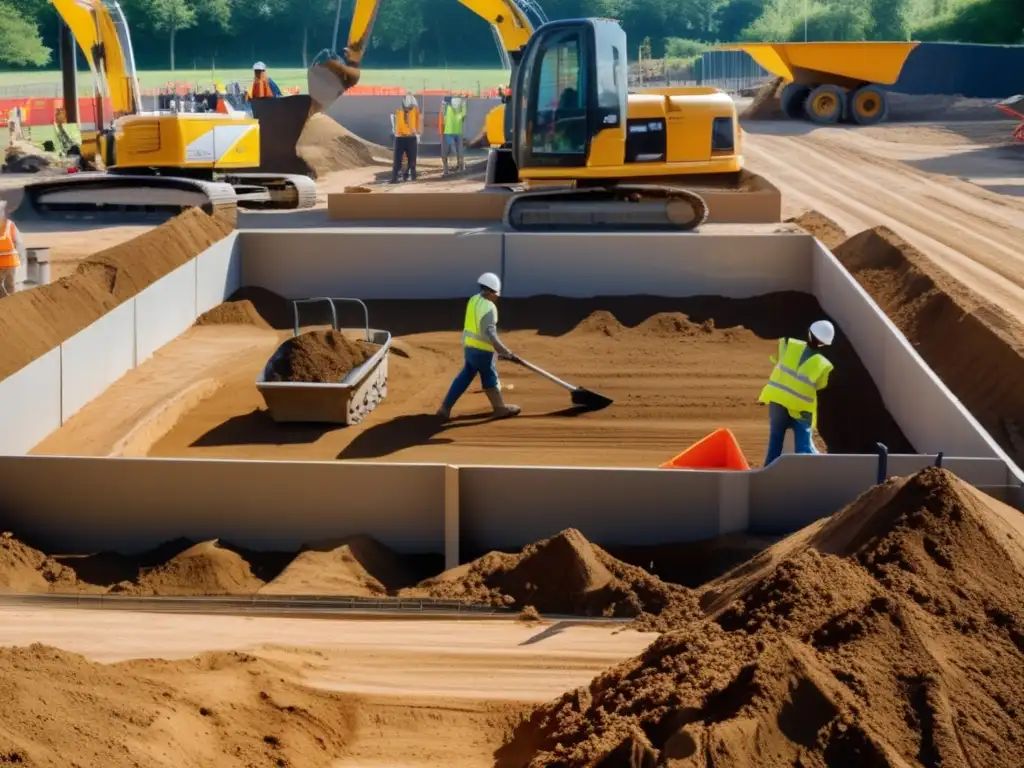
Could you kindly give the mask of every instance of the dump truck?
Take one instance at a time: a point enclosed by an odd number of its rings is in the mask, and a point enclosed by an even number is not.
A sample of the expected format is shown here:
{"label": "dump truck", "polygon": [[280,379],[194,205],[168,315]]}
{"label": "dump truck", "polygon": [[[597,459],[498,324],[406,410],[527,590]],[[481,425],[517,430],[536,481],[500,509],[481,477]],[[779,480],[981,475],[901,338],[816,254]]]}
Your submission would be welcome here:
{"label": "dump truck", "polygon": [[717,50],[742,50],[749,54],[760,66],[786,83],[779,97],[782,111],[791,119],[808,119],[817,124],[827,125],[842,122],[871,125],[883,122],[889,115],[889,101],[884,86],[890,86],[896,83],[910,54],[919,43],[913,42],[810,42],[806,43],[746,43],[718,46]]}

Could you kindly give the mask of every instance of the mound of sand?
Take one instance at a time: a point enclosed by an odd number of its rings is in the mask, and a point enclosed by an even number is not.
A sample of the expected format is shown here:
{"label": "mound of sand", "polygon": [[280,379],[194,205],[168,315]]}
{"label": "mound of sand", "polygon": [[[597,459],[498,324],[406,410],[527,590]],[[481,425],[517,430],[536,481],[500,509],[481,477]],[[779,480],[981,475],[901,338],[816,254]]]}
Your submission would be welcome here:
{"label": "mound of sand", "polygon": [[884,226],[859,233],[834,249],[835,255],[913,345],[915,349],[996,440],[1019,463],[1024,462],[1024,389],[1017,383],[1024,380],[1024,324],[977,295],[939,269],[929,259]]}
{"label": "mound of sand", "polygon": [[782,78],[776,78],[761,87],[753,101],[741,115],[741,118],[755,120],[776,120],[785,118],[780,102],[780,94],[786,83]]}
{"label": "mound of sand", "polygon": [[847,236],[844,230],[833,220],[814,210],[808,210],[798,216],[785,219],[786,223],[794,224],[815,237],[830,249],[834,249],[846,241]]}
{"label": "mound of sand", "polygon": [[190,209],[164,224],[129,241],[96,254],[79,264],[76,273],[45,286],[18,293],[0,302],[0,381],[51,350],[111,310],[228,235],[234,228],[233,216],[219,214],[211,217],[198,209]]}
{"label": "mound of sand", "polygon": [[366,361],[376,352],[376,347],[361,339],[349,339],[339,332],[328,330],[306,332],[288,341],[282,355],[277,360],[269,377],[269,381],[283,381],[325,383],[339,383],[349,371]]}
{"label": "mound of sand", "polygon": [[395,593],[399,589],[415,582],[414,578],[400,556],[392,550],[369,536],[354,536],[339,540],[307,545],[275,579],[259,590],[262,594],[307,595],[385,596]]}
{"label": "mound of sand", "polygon": [[622,325],[612,312],[605,310],[596,310],[570,330],[570,334],[596,334],[611,337],[617,336],[627,329]]}
{"label": "mound of sand", "polygon": [[236,768],[247,766],[305,766],[327,768],[354,738],[357,724],[355,704],[350,697],[302,686],[271,663],[244,653],[208,653],[185,661],[138,660],[107,665],[92,662],[81,656],[38,644],[0,651],[0,765],[25,766],[75,765],[86,768],[138,765],[157,767],[215,765]]}
{"label": "mound of sand", "polygon": [[242,299],[243,300],[228,301],[216,306],[199,316],[196,321],[195,325],[249,325],[269,329],[270,325],[264,320],[250,300]]}
{"label": "mound of sand", "polygon": [[390,156],[390,150],[362,139],[354,135],[329,116],[321,113],[312,116],[304,127],[296,146],[296,153],[310,166],[314,178],[318,178],[331,172],[365,167],[376,164],[374,158],[386,158]]}
{"label": "mound of sand", "polygon": [[840,513],[793,536],[712,584],[704,595],[708,618],[683,623],[650,646],[642,655],[534,712],[497,756],[508,766],[565,766],[792,766],[1017,765],[1024,717],[1024,523],[1020,513],[980,493],[942,469],[930,468],[871,490]]}
{"label": "mound of sand", "polygon": [[653,628],[692,614],[696,607],[691,591],[662,582],[642,569],[619,561],[588,541],[577,529],[567,529],[556,536],[530,545],[516,555],[495,552],[423,582],[415,588],[403,590],[402,595],[461,600],[498,606],[533,607],[541,613],[618,617],[642,617],[644,627]]}
{"label": "mound of sand", "polygon": [[0,536],[0,593],[35,593],[81,591],[75,573],[55,560],[17,540],[11,533],[3,532]]}
{"label": "mound of sand", "polygon": [[264,584],[253,574],[248,562],[235,551],[224,547],[216,539],[197,544],[176,555],[166,562],[148,570],[144,570],[134,582],[123,582],[113,586],[110,592],[135,595],[176,596],[227,595],[255,594]]}
{"label": "mound of sand", "polygon": [[625,326],[612,312],[605,310],[596,310],[580,321],[567,335],[601,335],[609,337],[616,337],[630,333],[648,337],[675,337],[684,336],[691,338],[710,336],[716,331],[713,319],[707,319],[699,323],[692,322],[683,312],[662,312],[653,314],[632,328]]}

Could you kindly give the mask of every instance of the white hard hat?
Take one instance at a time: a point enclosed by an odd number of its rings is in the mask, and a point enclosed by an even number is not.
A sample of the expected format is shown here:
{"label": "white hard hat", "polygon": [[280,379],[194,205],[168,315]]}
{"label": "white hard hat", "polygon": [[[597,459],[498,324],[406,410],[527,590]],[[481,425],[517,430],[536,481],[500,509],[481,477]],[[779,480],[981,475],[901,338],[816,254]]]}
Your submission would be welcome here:
{"label": "white hard hat", "polygon": [[403,100],[403,106],[408,108],[412,108],[416,106],[416,100],[412,94],[406,94]]}
{"label": "white hard hat", "polygon": [[501,280],[496,274],[488,272],[481,275],[478,280],[478,284],[493,291],[495,294],[500,296],[501,290]]}
{"label": "white hard hat", "polygon": [[253,66],[253,71],[265,71],[266,67],[265,63],[261,61],[257,61]]}
{"label": "white hard hat", "polygon": [[451,101],[452,106],[459,108],[462,104],[463,100],[461,96],[454,95],[456,96],[452,96]]}
{"label": "white hard hat", "polygon": [[835,329],[832,323],[826,320],[820,320],[811,324],[809,331],[812,336],[824,345],[830,345],[833,341],[835,337]]}

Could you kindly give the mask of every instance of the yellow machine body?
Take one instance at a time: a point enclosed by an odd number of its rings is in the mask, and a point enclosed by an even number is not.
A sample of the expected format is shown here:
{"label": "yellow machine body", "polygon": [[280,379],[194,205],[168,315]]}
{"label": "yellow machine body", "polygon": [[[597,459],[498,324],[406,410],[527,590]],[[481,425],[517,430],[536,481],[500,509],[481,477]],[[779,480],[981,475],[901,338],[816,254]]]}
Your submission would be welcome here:
{"label": "yellow machine body", "polygon": [[258,121],[246,115],[229,115],[214,113],[170,113],[172,114],[131,115],[120,118],[114,122],[114,155],[108,167],[123,170],[153,168],[173,168],[220,171],[257,168],[260,164],[260,137]]}
{"label": "yellow machine body", "polygon": [[914,42],[812,42],[808,43],[745,43],[718,46],[718,50],[741,50],[747,52],[762,68],[787,81],[810,85],[830,82],[841,84],[845,81],[891,85],[896,83],[909,56],[918,43]]}

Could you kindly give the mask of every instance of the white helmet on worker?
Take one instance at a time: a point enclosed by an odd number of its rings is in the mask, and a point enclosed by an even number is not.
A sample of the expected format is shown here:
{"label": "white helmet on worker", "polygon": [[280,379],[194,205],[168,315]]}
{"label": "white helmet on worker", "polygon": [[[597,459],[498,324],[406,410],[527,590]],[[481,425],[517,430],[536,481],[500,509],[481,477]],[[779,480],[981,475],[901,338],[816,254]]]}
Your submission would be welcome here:
{"label": "white helmet on worker", "polygon": [[835,330],[834,326],[830,321],[824,320],[820,320],[811,324],[809,331],[811,336],[822,344],[827,346],[833,343],[835,336]]}
{"label": "white helmet on worker", "polygon": [[478,285],[491,291],[496,295],[500,296],[501,292],[501,280],[495,273],[488,272],[481,275],[478,280]]}
{"label": "white helmet on worker", "polygon": [[415,97],[411,94],[406,94],[403,99],[402,105],[406,108],[411,109],[417,106]]}
{"label": "white helmet on worker", "polygon": [[265,63],[261,61],[257,61],[253,66],[253,70],[259,72],[266,71],[266,67]]}

